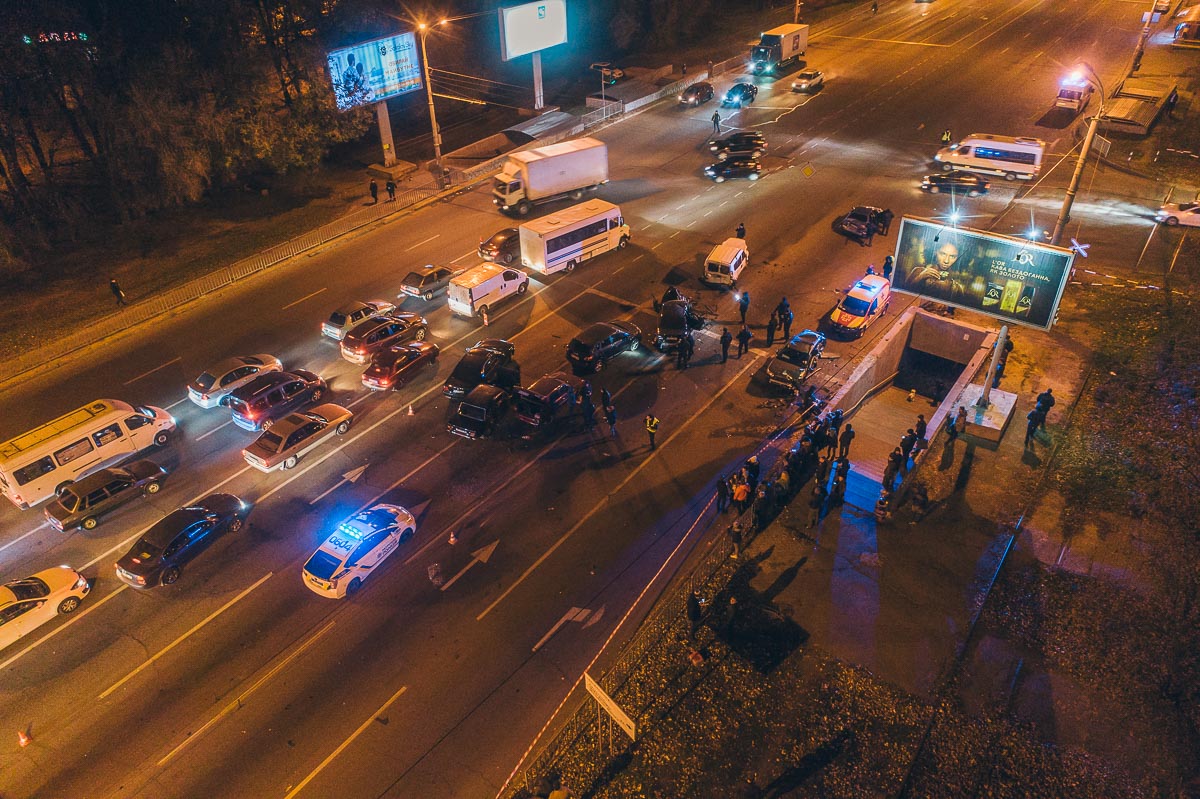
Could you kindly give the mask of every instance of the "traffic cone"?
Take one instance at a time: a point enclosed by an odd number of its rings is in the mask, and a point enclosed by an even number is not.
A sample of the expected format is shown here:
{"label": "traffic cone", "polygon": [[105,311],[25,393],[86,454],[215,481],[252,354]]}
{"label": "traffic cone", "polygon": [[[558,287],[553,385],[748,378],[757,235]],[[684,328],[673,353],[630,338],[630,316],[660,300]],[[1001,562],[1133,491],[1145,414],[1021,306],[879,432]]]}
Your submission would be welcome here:
{"label": "traffic cone", "polygon": [[412,404],[410,403],[408,407],[407,414],[409,416],[414,416],[415,414],[414,408]]}
{"label": "traffic cone", "polygon": [[490,323],[488,315],[485,310],[481,315],[485,326],[489,326]]}
{"label": "traffic cone", "polygon": [[456,545],[459,542],[454,531],[451,531],[449,535],[448,543],[452,546]]}
{"label": "traffic cone", "polygon": [[20,747],[24,748],[32,743],[32,739],[26,730],[20,730],[18,733],[18,740]]}

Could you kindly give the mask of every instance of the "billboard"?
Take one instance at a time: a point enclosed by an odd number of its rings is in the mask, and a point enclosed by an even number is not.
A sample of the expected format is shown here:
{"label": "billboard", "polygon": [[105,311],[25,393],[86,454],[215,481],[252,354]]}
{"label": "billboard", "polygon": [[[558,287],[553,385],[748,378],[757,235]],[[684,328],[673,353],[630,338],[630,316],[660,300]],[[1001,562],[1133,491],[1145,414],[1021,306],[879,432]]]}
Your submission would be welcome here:
{"label": "billboard", "polygon": [[897,244],[893,285],[895,290],[928,298],[947,305],[983,313],[1004,321],[1049,330],[1053,323],[1061,297],[1070,274],[1074,255],[1070,250],[1011,237],[956,227],[935,221],[905,217],[901,223]]}
{"label": "billboard", "polygon": [[567,42],[566,0],[544,0],[513,7],[499,9],[502,56],[506,61]]}
{"label": "billboard", "polygon": [[326,58],[338,109],[343,111],[421,89],[423,85],[414,34],[409,32],[331,51]]}

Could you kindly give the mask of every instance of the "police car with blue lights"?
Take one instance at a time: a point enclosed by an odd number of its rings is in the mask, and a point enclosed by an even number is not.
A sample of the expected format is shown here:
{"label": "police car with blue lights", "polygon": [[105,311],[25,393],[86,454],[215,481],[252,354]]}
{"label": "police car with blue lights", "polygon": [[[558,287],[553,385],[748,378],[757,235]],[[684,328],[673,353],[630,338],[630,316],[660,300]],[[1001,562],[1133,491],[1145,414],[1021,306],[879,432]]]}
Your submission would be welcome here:
{"label": "police car with blue lights", "polygon": [[406,509],[397,505],[378,504],[339,524],[335,530],[309,559],[303,568],[303,580],[305,585],[318,594],[331,598],[341,598],[356,593],[365,579],[403,543],[413,536],[416,526],[414,516]]}

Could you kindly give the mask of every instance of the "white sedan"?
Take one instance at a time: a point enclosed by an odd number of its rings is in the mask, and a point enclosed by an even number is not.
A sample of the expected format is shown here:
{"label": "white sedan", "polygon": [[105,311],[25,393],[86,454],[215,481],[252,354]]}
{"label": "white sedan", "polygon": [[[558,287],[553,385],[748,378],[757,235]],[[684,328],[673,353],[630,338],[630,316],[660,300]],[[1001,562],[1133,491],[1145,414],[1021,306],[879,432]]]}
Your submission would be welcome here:
{"label": "white sedan", "polygon": [[1155,216],[1156,220],[1169,226],[1183,225],[1200,227],[1200,203],[1191,202],[1189,203],[1174,203],[1163,205]]}
{"label": "white sedan", "polygon": [[248,356],[238,356],[227,359],[204,371],[188,387],[188,395],[192,402],[202,408],[209,409],[226,403],[226,399],[233,391],[254,379],[257,375],[268,372],[282,370],[281,360],[268,353]]}
{"label": "white sedan", "polygon": [[400,505],[378,504],[341,523],[304,565],[302,573],[304,584],[313,591],[328,598],[341,598],[356,593],[365,579],[385,560],[415,533],[416,523],[412,514]]}
{"label": "white sedan", "polygon": [[87,579],[70,567],[65,565],[39,572],[28,578],[12,581],[0,587],[0,649],[7,647],[58,615],[67,615],[77,610],[83,599],[89,592],[91,587]]}

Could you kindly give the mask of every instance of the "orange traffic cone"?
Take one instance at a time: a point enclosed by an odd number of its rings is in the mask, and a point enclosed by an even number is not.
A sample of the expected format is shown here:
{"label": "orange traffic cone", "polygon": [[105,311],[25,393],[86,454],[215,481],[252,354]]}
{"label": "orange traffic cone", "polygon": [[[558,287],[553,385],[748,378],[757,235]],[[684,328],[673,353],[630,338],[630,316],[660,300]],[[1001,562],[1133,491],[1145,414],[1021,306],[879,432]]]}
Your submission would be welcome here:
{"label": "orange traffic cone", "polygon": [[20,730],[18,733],[18,740],[20,747],[24,748],[32,743],[32,739],[26,730]]}
{"label": "orange traffic cone", "polygon": [[414,408],[412,404],[411,403],[408,407],[407,414],[409,416],[414,416],[415,414]]}
{"label": "orange traffic cone", "polygon": [[448,543],[452,546],[456,545],[459,542],[454,531],[451,531],[449,535]]}

